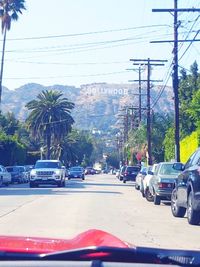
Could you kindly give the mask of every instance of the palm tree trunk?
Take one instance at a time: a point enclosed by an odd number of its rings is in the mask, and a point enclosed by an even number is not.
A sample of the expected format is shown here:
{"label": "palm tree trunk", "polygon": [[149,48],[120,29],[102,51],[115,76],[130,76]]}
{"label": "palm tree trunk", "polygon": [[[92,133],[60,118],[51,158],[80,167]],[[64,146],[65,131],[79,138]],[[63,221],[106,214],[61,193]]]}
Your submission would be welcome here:
{"label": "palm tree trunk", "polygon": [[5,50],[6,36],[7,30],[5,26],[4,33],[3,43],[2,56],[1,63],[0,78],[0,113],[1,111],[1,106],[2,90],[2,84],[3,74],[4,60]]}
{"label": "palm tree trunk", "polygon": [[51,155],[50,151],[51,145],[51,130],[49,129],[48,128],[46,137],[47,145],[47,159],[50,159]]}

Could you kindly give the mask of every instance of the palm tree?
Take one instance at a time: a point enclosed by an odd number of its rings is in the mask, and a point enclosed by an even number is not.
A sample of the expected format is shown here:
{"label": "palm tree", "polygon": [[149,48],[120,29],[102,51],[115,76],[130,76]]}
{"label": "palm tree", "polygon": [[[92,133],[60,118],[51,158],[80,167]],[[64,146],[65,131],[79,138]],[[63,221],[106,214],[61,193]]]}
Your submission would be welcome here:
{"label": "palm tree", "polygon": [[[12,20],[18,21],[18,15],[19,13],[22,14],[22,10],[24,10],[26,9],[24,4],[25,2],[25,0],[0,0],[0,16],[1,22],[2,34],[4,35],[3,40],[2,58],[1,61],[0,80],[0,104],[1,106],[2,88],[2,81],[3,75],[4,59],[5,49],[6,37],[7,31],[9,31],[11,27],[11,24]],[[0,110],[1,112],[1,107]]]}
{"label": "palm tree", "polygon": [[59,146],[62,140],[67,134],[67,133],[71,131],[72,125],[74,121],[71,115],[71,111],[74,107],[74,103],[69,102],[67,98],[61,98],[63,94],[61,92],[49,90],[51,91],[46,90],[41,93],[37,96],[37,100],[33,100],[26,104],[26,106],[31,112],[27,119],[27,123],[28,127],[32,134],[33,138],[43,138],[44,143],[47,147],[47,154],[46,156],[48,160],[51,156],[50,153],[51,145],[55,146]]}

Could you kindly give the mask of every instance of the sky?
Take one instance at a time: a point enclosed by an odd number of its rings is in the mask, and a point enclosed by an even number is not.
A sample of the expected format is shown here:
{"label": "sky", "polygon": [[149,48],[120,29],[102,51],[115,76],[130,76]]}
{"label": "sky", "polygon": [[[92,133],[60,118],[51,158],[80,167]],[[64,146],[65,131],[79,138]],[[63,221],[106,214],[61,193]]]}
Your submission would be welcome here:
{"label": "sky", "polygon": [[[151,12],[155,8],[173,8],[173,0],[75,0],[59,0],[55,1],[43,0],[27,0],[25,9],[17,22],[13,22],[7,37],[3,81],[3,85],[10,89],[15,89],[27,83],[37,83],[47,86],[56,84],[80,86],[86,84],[103,82],[112,83],[127,83],[131,80],[138,79],[138,74],[130,59],[147,59],[161,59],[168,60],[164,67],[157,67],[152,70],[152,77],[163,81],[160,85],[171,84],[172,43],[164,43],[154,44],[149,42],[157,40],[173,40],[173,15],[169,13]],[[200,25],[199,12],[190,13],[179,13],[180,26],[179,33],[179,39],[193,39]],[[194,42],[186,52],[189,43],[179,43],[179,62],[180,68],[184,67],[189,70],[190,66],[196,59],[199,63],[200,51],[200,42]],[[200,7],[200,0],[179,0],[178,5],[183,8]],[[0,48],[3,38],[1,34],[0,39]]]}

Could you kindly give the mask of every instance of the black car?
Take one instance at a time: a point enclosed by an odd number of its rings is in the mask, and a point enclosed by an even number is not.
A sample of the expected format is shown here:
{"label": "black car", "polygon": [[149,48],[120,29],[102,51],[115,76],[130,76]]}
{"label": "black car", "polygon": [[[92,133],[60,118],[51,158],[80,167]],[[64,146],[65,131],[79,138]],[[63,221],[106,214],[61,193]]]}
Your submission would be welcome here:
{"label": "black car", "polygon": [[70,180],[72,178],[81,178],[83,181],[85,178],[84,168],[80,167],[71,167],[68,172],[68,180]]}
{"label": "black car", "polygon": [[187,211],[187,217],[189,224],[196,225],[200,223],[200,148],[198,148],[191,156],[188,160],[186,164],[184,165],[180,163],[178,164],[174,164],[174,169],[180,169],[183,171],[179,175],[175,183],[171,198],[171,208],[172,214],[176,217],[183,217]]}
{"label": "black car", "polygon": [[139,172],[141,168],[140,166],[126,166],[126,167],[123,174],[123,183],[126,183],[126,181],[135,181],[136,177]]}

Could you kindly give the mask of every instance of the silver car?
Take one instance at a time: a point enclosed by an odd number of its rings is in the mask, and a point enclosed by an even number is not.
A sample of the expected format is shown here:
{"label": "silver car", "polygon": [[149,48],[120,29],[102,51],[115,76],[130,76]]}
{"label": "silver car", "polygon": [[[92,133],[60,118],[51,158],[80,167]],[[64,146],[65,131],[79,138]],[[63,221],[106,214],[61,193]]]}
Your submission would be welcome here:
{"label": "silver car", "polygon": [[173,168],[174,162],[163,162],[159,163],[157,168],[149,183],[149,190],[152,196],[153,196],[153,200],[155,205],[160,205],[162,199],[163,200],[171,200],[171,195],[174,183],[180,172],[181,171],[176,170]]}

